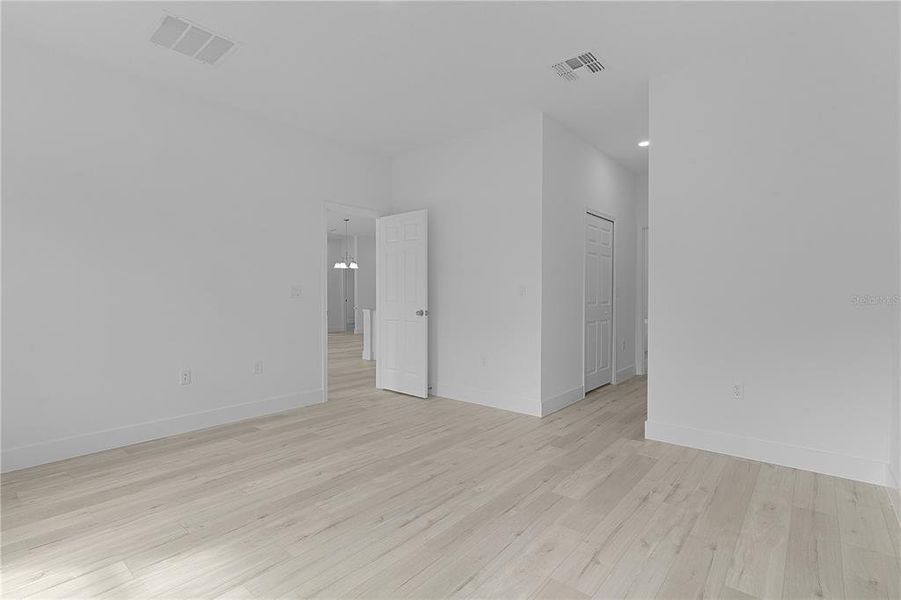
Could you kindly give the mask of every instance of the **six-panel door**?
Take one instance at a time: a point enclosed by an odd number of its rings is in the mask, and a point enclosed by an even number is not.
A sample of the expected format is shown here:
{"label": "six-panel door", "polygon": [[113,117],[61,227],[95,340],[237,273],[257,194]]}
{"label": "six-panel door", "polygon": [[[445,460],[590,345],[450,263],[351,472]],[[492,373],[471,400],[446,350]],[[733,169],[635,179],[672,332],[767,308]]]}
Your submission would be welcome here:
{"label": "six-panel door", "polygon": [[613,261],[613,222],[586,212],[585,244],[585,392],[589,391],[612,381],[612,355]]}
{"label": "six-panel door", "polygon": [[383,217],[377,219],[377,311],[378,332],[376,336],[377,350],[377,387],[426,398],[428,394],[428,296],[427,211],[422,210]]}

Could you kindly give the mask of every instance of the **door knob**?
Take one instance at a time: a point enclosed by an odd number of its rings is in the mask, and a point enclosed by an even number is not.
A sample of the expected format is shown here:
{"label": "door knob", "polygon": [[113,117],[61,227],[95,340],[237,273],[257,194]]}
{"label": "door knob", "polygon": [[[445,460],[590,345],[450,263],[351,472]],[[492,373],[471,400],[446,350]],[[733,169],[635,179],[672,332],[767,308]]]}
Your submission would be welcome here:
{"label": "door knob", "polygon": [[417,316],[421,316],[428,315],[428,311],[422,310],[424,309],[419,309],[421,310],[417,310],[416,313]]}

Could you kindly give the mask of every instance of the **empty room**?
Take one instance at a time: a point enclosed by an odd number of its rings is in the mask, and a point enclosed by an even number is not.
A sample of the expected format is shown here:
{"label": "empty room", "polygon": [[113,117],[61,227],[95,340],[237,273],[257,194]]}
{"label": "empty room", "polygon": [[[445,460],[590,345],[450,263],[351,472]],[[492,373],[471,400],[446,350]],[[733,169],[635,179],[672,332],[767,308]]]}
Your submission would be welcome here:
{"label": "empty room", "polygon": [[587,2],[3,1],[0,5],[0,170],[0,339],[0,595],[4,598],[650,599],[901,598],[901,2]]}

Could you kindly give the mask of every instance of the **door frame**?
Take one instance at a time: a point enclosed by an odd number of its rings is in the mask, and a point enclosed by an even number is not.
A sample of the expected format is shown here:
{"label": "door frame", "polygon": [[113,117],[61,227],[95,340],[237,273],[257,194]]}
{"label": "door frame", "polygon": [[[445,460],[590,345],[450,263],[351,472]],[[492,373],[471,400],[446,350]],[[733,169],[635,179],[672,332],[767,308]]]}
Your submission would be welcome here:
{"label": "door frame", "polygon": [[[329,211],[376,219],[383,215],[377,210],[327,201],[322,201],[320,220],[320,247],[322,252],[320,262],[321,266],[320,283],[321,290],[320,299],[320,308],[321,316],[320,323],[322,378],[323,402],[328,401],[328,275],[328,223],[327,216]],[[356,276],[354,284],[356,286]]]}
{"label": "door frame", "polygon": [[[589,215],[609,221],[613,226],[613,237],[611,245],[612,286],[611,343],[612,348],[611,365],[611,386],[619,383],[617,375],[618,347],[616,330],[617,302],[617,279],[616,256],[616,220],[613,216],[586,206],[582,215]],[[581,302],[582,309],[581,314],[581,363],[583,386],[584,391],[586,388],[585,366],[586,354],[585,349],[586,335],[585,328],[586,315],[585,302],[587,266],[586,255],[585,228],[585,220],[581,225],[583,241],[581,255],[582,269]]]}

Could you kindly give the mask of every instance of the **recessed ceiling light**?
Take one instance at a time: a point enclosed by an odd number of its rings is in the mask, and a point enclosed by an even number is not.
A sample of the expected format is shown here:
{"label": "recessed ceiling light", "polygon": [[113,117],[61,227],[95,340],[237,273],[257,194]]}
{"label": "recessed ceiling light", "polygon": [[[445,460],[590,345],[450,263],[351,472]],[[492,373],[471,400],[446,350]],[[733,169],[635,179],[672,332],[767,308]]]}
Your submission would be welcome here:
{"label": "recessed ceiling light", "polygon": [[640,141],[638,144],[639,147],[647,147],[650,145],[650,141],[648,140],[642,140],[644,141]]}

